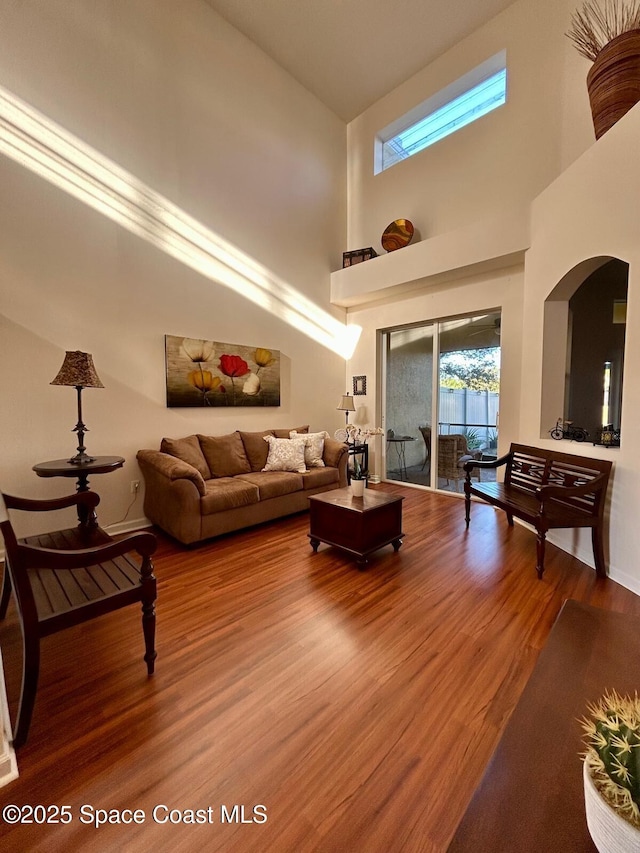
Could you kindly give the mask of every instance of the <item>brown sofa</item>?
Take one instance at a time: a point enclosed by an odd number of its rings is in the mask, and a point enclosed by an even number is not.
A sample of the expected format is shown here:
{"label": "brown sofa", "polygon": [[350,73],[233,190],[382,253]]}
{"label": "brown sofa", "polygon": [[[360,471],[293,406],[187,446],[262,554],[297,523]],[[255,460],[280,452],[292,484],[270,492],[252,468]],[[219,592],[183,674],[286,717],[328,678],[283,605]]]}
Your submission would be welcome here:
{"label": "brown sofa", "polygon": [[[267,430],[260,432],[236,432],[221,436],[192,435],[181,439],[163,439],[160,450],[143,449],[138,452],[137,459],[145,481],[144,511],[147,518],[183,544],[191,544],[225,533],[308,509],[308,498],[316,493],[347,486],[347,446],[324,435],[324,441],[317,444],[319,434],[308,434],[308,427],[299,427],[295,430]],[[300,452],[301,440],[305,446],[302,465],[283,470],[263,470],[268,465],[278,465],[276,450]],[[306,468],[305,462],[315,466]]]}

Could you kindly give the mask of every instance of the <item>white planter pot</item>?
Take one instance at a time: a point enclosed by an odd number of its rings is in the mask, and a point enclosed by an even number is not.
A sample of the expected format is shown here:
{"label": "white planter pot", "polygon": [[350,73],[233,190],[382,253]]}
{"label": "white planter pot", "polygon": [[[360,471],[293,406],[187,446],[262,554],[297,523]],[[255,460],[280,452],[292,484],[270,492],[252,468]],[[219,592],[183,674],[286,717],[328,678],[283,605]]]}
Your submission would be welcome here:
{"label": "white planter pot", "polygon": [[593,841],[599,853],[637,853],[640,849],[640,830],[618,815],[616,811],[608,805],[599,793],[587,769],[587,764],[583,761],[583,772],[587,826]]}
{"label": "white planter pot", "polygon": [[358,497],[363,497],[365,485],[365,480],[359,480],[351,479],[351,487],[353,496]]}

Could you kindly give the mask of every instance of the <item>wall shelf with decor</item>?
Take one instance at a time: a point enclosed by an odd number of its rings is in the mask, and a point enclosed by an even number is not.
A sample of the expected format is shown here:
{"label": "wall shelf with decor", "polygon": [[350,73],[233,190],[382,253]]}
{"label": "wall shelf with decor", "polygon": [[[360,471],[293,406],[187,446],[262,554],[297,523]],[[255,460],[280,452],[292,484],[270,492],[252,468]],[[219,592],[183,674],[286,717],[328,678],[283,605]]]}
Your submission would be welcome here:
{"label": "wall shelf with decor", "polygon": [[611,427],[604,427],[598,431],[593,442],[594,446],[600,446],[612,448],[620,448],[620,429],[616,430]]}
{"label": "wall shelf with decor", "polygon": [[370,303],[389,296],[396,296],[468,275],[487,272],[523,264],[525,252],[530,246],[529,208],[523,205],[496,217],[490,217],[447,233],[426,238],[406,246],[401,250],[378,256],[373,263],[358,263],[331,273],[331,303],[343,307],[353,307]]}

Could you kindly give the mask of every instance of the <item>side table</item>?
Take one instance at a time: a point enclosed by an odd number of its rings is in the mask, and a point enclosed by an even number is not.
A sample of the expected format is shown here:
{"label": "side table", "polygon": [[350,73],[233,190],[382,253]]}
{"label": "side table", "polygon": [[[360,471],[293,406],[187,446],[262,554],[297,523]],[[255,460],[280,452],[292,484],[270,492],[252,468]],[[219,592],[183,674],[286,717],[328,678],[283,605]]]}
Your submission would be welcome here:
{"label": "side table", "polygon": [[392,444],[396,450],[397,459],[399,468],[400,479],[408,479],[405,452],[405,443],[415,441],[415,437],[407,435],[403,435],[401,436],[393,436],[387,437],[387,445]]}
{"label": "side table", "polygon": [[[66,459],[61,459],[44,462],[34,465],[32,470],[40,477],[58,477],[77,478],[76,492],[84,492],[89,490],[88,477],[94,474],[108,473],[122,467],[125,461],[121,456],[102,456],[81,464],[72,464]],[[81,525],[93,527],[97,525],[97,518],[94,511],[89,517],[85,508],[78,506],[78,519]]]}

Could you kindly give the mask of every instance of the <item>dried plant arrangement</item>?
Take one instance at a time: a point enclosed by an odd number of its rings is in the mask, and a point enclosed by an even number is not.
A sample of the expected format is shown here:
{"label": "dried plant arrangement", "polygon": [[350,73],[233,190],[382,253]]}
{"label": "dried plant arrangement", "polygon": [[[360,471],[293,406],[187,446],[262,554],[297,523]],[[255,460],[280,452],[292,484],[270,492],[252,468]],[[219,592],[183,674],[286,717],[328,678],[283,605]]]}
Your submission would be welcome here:
{"label": "dried plant arrangement", "polygon": [[570,28],[566,34],[581,55],[593,62],[602,49],[616,37],[632,30],[640,30],[640,0],[603,0],[599,3],[594,0],[585,0],[581,7],[573,13]]}

